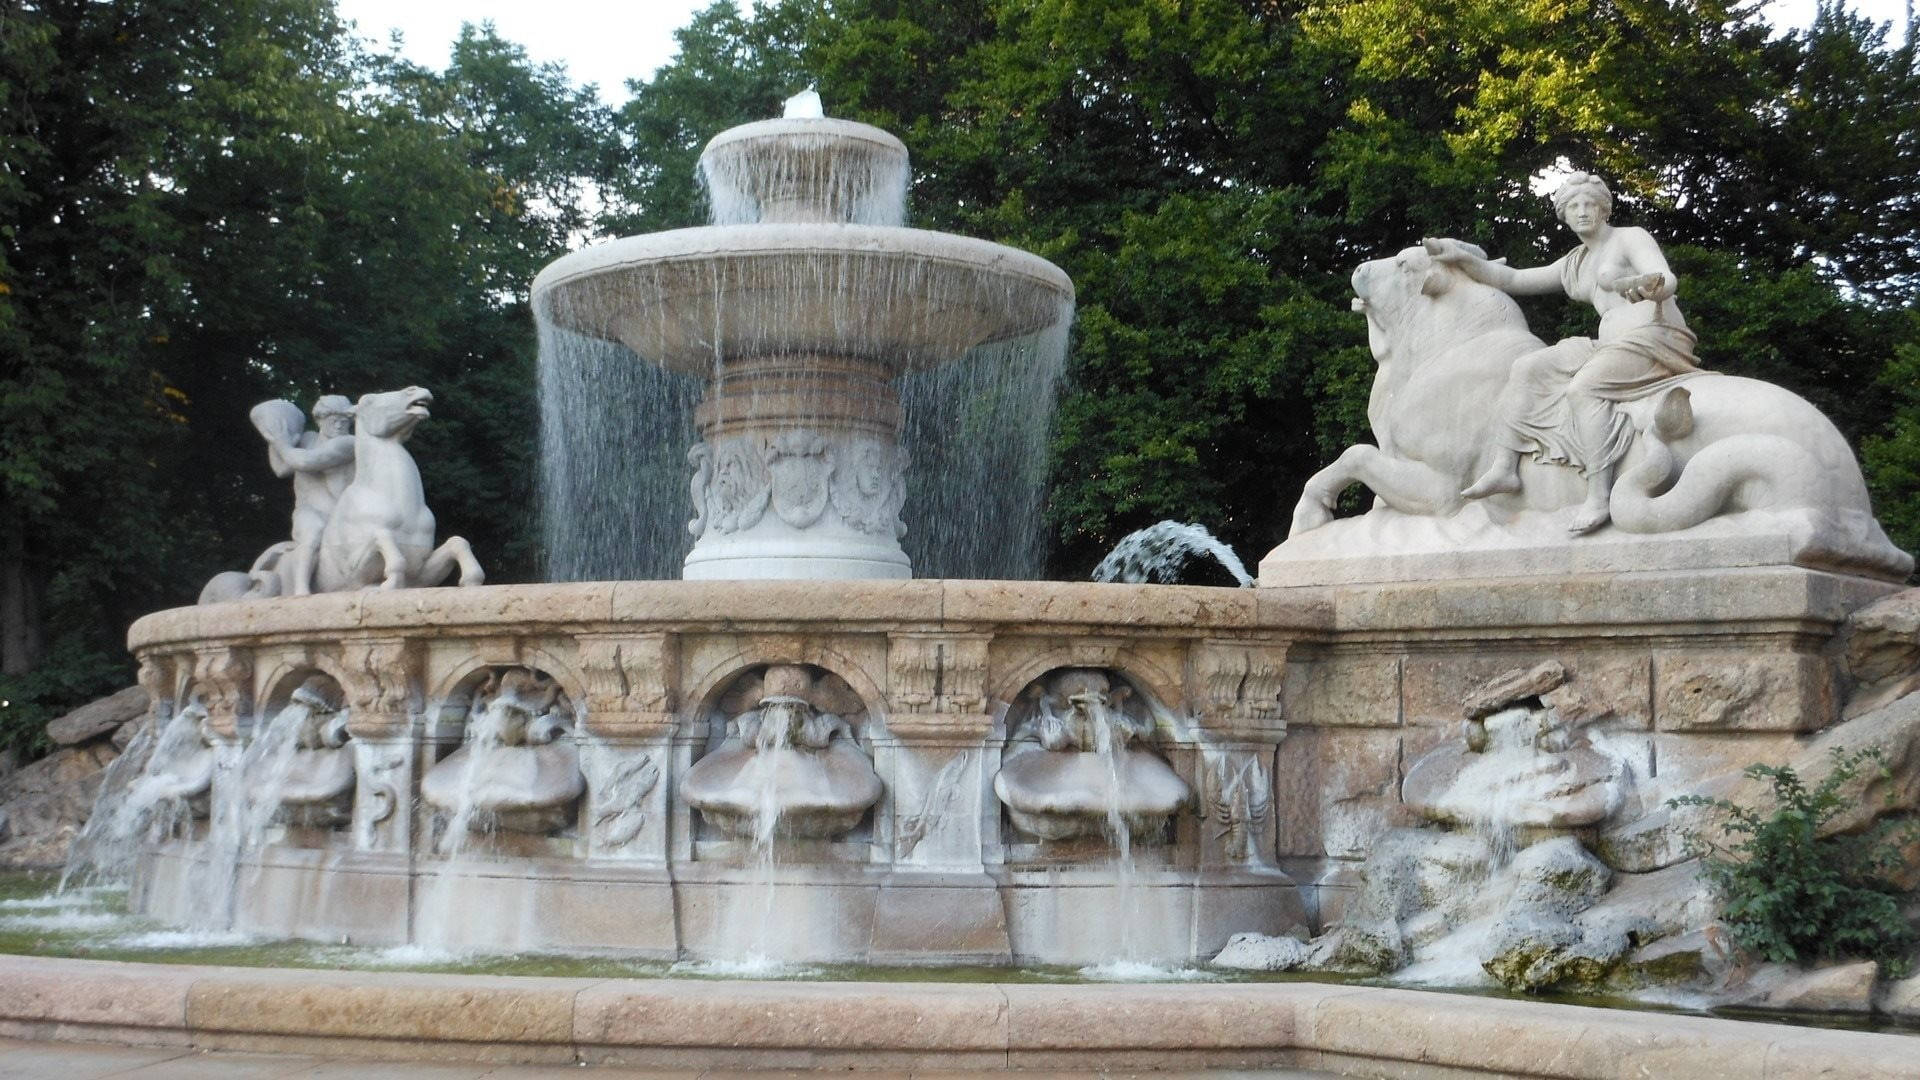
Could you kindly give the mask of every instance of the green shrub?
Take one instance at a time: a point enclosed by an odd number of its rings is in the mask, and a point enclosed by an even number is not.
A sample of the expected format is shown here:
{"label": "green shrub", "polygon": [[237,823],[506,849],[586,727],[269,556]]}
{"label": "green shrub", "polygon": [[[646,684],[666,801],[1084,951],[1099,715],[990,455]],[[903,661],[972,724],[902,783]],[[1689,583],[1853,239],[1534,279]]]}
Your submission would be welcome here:
{"label": "green shrub", "polygon": [[1888,877],[1901,867],[1901,845],[1916,835],[1916,825],[1882,821],[1860,834],[1820,836],[1820,828],[1851,804],[1843,788],[1870,768],[1889,777],[1886,755],[1876,747],[1847,753],[1835,749],[1830,773],[1812,789],[1788,766],[1754,765],[1745,770],[1746,777],[1770,783],[1772,807],[1759,809],[1701,795],[1676,798],[1670,804],[1710,807],[1725,814],[1726,845],[1696,833],[1691,842],[1722,902],[1721,917],[1737,945],[1767,961],[1790,962],[1847,957],[1878,959],[1893,976],[1903,975],[1920,933],[1902,914],[1902,892]]}

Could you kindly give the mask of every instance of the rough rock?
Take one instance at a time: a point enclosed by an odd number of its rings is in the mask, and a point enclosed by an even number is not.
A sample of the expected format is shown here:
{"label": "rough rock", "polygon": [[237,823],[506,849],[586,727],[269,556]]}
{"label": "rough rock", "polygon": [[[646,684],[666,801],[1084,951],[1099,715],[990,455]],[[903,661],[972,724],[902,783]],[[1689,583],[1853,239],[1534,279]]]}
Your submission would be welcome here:
{"label": "rough rock", "polygon": [[1696,930],[1688,933],[1663,937],[1630,953],[1625,960],[1625,968],[1635,982],[1670,986],[1704,982],[1717,976],[1724,965],[1722,954],[1712,945],[1705,930]]}
{"label": "rough rock", "polygon": [[1586,851],[1574,837],[1561,836],[1532,845],[1515,856],[1509,870],[1517,885],[1509,906],[1531,908],[1571,916],[1591,906],[1605,894],[1613,879],[1612,871]]}
{"label": "rough rock", "polygon": [[1327,949],[1327,965],[1337,970],[1381,974],[1389,973],[1402,967],[1410,960],[1411,950],[1394,921],[1344,925],[1335,932]]}
{"label": "rough rock", "polygon": [[1569,677],[1565,667],[1557,661],[1549,660],[1528,669],[1515,669],[1502,673],[1470,691],[1462,705],[1468,720],[1479,720],[1531,698],[1537,698],[1564,685]]}
{"label": "rough rock", "polygon": [[1534,992],[1552,988],[1585,988],[1600,985],[1648,927],[1644,920],[1623,912],[1591,919],[1579,917],[1606,895],[1614,874],[1569,835],[1536,843],[1516,856],[1506,872],[1514,888],[1488,937],[1483,969],[1509,989]]}
{"label": "rough rock", "polygon": [[1454,824],[1469,824],[1489,818],[1495,805],[1504,808],[1509,826],[1555,829],[1581,828],[1602,822],[1619,810],[1625,799],[1625,779],[1619,762],[1583,744],[1559,753],[1540,752],[1517,761],[1512,756],[1474,752],[1459,742],[1447,742],[1422,757],[1408,769],[1402,796],[1408,806],[1427,819]]}
{"label": "rough rock", "polygon": [[1748,985],[1748,993],[1737,1001],[1743,1005],[1787,1011],[1865,1013],[1872,1009],[1879,965],[1872,961],[1859,961],[1805,971],[1779,965],[1774,971],[1758,974]]}
{"label": "rough rock", "polygon": [[78,746],[64,748],[28,765],[0,783],[0,809],[9,820],[8,834],[0,844],[0,868],[39,868],[63,864],[67,846],[89,816],[104,776],[104,768],[119,755],[107,740],[99,740]]}
{"label": "rough rock", "polygon": [[122,725],[114,731],[109,741],[117,750],[124,751],[147,721],[144,715]]}
{"label": "rough rock", "polygon": [[1853,613],[1841,632],[1846,668],[1858,686],[1844,709],[1847,718],[1863,714],[1920,689],[1920,589],[1910,589],[1882,599]]}
{"label": "rough rock", "polygon": [[1714,921],[1717,908],[1708,884],[1700,875],[1698,862],[1694,861],[1644,874],[1620,874],[1615,876],[1610,891],[1583,914],[1583,920],[1593,925],[1614,925],[1631,931],[1644,941],[1681,935],[1701,929]]}
{"label": "rough rock", "polygon": [[1285,936],[1276,937],[1249,932],[1234,934],[1211,962],[1214,967],[1242,970],[1267,971],[1283,971],[1302,966],[1308,959],[1311,953],[1309,946],[1296,938]]}
{"label": "rough rock", "polygon": [[73,746],[110,732],[145,714],[150,703],[146,691],[138,686],[132,686],[82,706],[49,722],[45,728],[49,739],[59,746]]}
{"label": "rough rock", "polygon": [[1892,1018],[1909,1022],[1920,1022],[1920,975],[1914,975],[1904,979],[1890,982],[1885,985],[1875,1003],[1876,1010]]}

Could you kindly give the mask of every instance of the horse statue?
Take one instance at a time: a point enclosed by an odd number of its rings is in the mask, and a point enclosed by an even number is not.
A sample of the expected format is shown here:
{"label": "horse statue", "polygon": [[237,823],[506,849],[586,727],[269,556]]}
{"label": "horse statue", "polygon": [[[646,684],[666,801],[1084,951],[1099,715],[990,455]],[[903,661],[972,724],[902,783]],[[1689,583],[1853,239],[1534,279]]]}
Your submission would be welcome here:
{"label": "horse statue", "polygon": [[404,444],[419,423],[429,417],[433,394],[419,386],[362,396],[354,408],[354,470],[352,482],[341,493],[321,533],[314,575],[314,591],[330,592],[369,588],[391,589],[438,586],[458,567],[460,587],[481,586],[486,578],[465,539],[455,536],[434,547],[436,519],[425,503],[419,468]]}
{"label": "horse statue", "polygon": [[[1367,415],[1378,445],[1352,445],[1308,481],[1294,510],[1289,538],[1269,559],[1456,551],[1463,548],[1565,545],[1586,542],[1555,525],[1580,502],[1583,485],[1576,470],[1532,456],[1521,462],[1519,490],[1471,500],[1465,494],[1495,437],[1493,404],[1517,369],[1567,368],[1565,351],[1593,347],[1584,337],[1549,345],[1531,333],[1514,298],[1438,258],[1429,244],[1365,263],[1353,272],[1354,309],[1366,315],[1370,348],[1378,366]],[[1785,533],[1795,561],[1900,580],[1912,571],[1913,559],[1893,546],[1873,518],[1864,479],[1845,436],[1812,404],[1786,389],[1755,379],[1699,371],[1677,377],[1646,396],[1618,403],[1634,434],[1611,494],[1611,525],[1592,535],[1613,540],[1690,532],[1716,536]],[[1357,519],[1335,520],[1336,501],[1355,482],[1372,490],[1373,510]]]}

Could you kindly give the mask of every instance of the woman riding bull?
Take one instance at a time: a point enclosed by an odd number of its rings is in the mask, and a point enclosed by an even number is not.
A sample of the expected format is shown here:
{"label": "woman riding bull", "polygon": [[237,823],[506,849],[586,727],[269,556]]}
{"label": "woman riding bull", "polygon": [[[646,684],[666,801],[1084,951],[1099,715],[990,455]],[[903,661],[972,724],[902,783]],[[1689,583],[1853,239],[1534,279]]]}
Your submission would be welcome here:
{"label": "woman riding bull", "polygon": [[1429,239],[1423,243],[1434,260],[1456,266],[1470,277],[1514,295],[1564,293],[1572,299],[1590,302],[1601,317],[1598,338],[1570,338],[1516,360],[1497,403],[1490,465],[1462,494],[1467,499],[1520,490],[1520,456],[1531,451],[1539,461],[1575,465],[1586,479],[1586,497],[1568,529],[1579,535],[1606,525],[1615,470],[1634,438],[1630,419],[1615,405],[1656,393],[1675,378],[1700,372],[1694,356],[1695,335],[1688,329],[1673,297],[1678,283],[1657,243],[1643,228],[1610,226],[1612,195],[1603,180],[1589,173],[1574,173],[1554,192],[1556,213],[1582,243],[1551,266],[1518,269],[1487,259],[1457,240]]}

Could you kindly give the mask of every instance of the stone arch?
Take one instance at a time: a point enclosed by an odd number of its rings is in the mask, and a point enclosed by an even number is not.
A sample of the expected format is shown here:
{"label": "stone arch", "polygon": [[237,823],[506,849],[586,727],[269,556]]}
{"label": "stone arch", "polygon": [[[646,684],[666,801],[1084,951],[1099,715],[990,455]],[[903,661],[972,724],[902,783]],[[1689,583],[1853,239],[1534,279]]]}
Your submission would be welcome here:
{"label": "stone arch", "polygon": [[269,654],[271,663],[256,669],[255,691],[261,717],[270,717],[289,700],[294,691],[311,675],[325,675],[340,689],[344,701],[348,680],[347,673],[336,657],[324,650],[310,649]]}
{"label": "stone arch", "polygon": [[704,727],[725,691],[741,676],[756,667],[777,664],[802,664],[818,667],[844,680],[866,707],[865,719],[858,734],[863,741],[885,732],[886,697],[881,683],[861,664],[839,649],[797,639],[777,643],[789,647],[777,650],[761,647],[741,648],[716,661],[690,679],[676,723],[676,734],[705,736]]}
{"label": "stone arch", "polygon": [[1030,654],[1019,663],[997,673],[988,683],[989,706],[995,716],[993,736],[1004,737],[1007,709],[1025,688],[1049,672],[1062,668],[1095,668],[1112,671],[1123,677],[1154,706],[1171,714],[1177,714],[1184,704],[1184,678],[1136,651],[1121,645],[1105,658],[1092,657],[1065,644]]}
{"label": "stone arch", "polygon": [[574,709],[577,723],[586,697],[587,681],[576,658],[556,651],[543,642],[520,639],[483,639],[474,643],[474,648],[453,661],[430,672],[425,680],[423,727],[430,729],[443,725],[449,712],[462,714],[473,690],[496,668],[527,668],[556,681]]}

